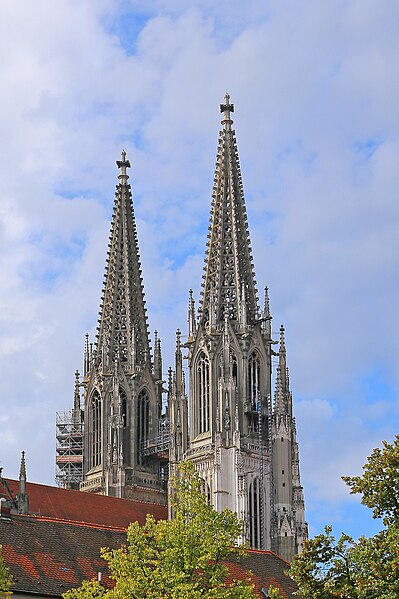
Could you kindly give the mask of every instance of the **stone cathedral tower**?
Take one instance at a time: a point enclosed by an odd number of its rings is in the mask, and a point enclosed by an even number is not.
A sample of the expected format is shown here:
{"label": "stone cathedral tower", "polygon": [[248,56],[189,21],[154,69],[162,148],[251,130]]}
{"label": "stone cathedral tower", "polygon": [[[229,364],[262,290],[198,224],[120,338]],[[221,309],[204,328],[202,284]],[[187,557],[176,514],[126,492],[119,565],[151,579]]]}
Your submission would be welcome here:
{"label": "stone cathedral tower", "polygon": [[[151,355],[135,219],[125,151],[117,163],[119,171],[96,341],[93,346],[86,337],[83,378],[76,372],[74,408],[67,416],[57,415],[57,479],[60,484],[85,491],[162,503],[167,502],[166,479],[182,459],[192,459],[201,477],[208,501],[219,511],[228,506],[245,522],[244,540],[253,548],[272,549],[288,560],[300,550],[307,535],[302,487],[300,481],[298,448],[287,365],[284,330],[280,328],[280,344],[273,340],[268,292],[266,287],[263,308],[259,306],[237,146],[231,116],[234,108],[227,93],[221,109],[223,117],[219,139],[207,246],[201,296],[197,312],[191,289],[189,300],[187,342],[182,343],[181,332],[177,331],[174,370],[169,369],[167,391],[168,407],[166,415],[161,413],[163,388],[160,338],[155,335],[154,360]],[[187,398],[182,351],[188,353],[189,393]],[[272,389],[272,357],[277,363],[274,395]],[[80,406],[80,388],[83,388],[84,410]]]}
{"label": "stone cathedral tower", "polygon": [[[307,534],[307,526],[304,520],[304,500],[300,483],[298,453],[286,362],[286,353],[282,328],[279,352],[273,350],[268,292],[266,287],[263,312],[259,307],[237,147],[231,116],[234,108],[227,93],[221,109],[223,117],[218,146],[209,231],[200,303],[197,315],[191,290],[188,317],[189,408],[189,437],[188,448],[184,433],[187,429],[186,414],[186,399],[180,383],[175,385],[169,404],[172,443],[170,469],[174,468],[181,455],[193,461],[204,482],[204,492],[217,511],[230,508],[245,522],[245,538],[253,548],[271,548],[288,560],[299,551]],[[272,356],[279,355],[275,399],[272,403]],[[181,380],[180,338],[178,334],[175,381]]]}
{"label": "stone cathedral tower", "polygon": [[116,190],[103,292],[101,300],[97,338],[94,349],[86,337],[83,378],[84,404],[83,482],[79,485],[81,490],[128,498],[166,503],[166,493],[162,480],[163,463],[159,455],[150,455],[145,449],[149,439],[157,437],[161,418],[162,368],[160,341],[156,336],[155,343],[154,360],[152,364],[135,218],[132,203],[132,196],[127,169],[131,165],[122,151],[122,159],[116,163],[120,171]]}

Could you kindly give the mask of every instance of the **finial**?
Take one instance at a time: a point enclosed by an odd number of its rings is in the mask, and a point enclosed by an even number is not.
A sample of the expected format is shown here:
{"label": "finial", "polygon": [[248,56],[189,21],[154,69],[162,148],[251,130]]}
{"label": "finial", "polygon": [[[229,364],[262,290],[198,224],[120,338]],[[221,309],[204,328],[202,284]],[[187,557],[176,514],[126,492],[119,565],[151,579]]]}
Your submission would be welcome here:
{"label": "finial", "polygon": [[193,297],[193,289],[190,288],[189,291],[189,302],[191,306],[194,300]]}
{"label": "finial", "polygon": [[130,168],[131,166],[130,161],[126,159],[126,154],[125,150],[122,150],[121,156],[121,160],[116,161],[116,163],[119,169],[120,169],[120,173],[119,178],[124,178],[126,182],[128,178],[128,176],[126,170],[126,168]]}
{"label": "finial", "polygon": [[80,393],[80,374],[77,369],[75,372],[75,381],[74,398],[72,415],[73,419],[74,425],[78,425],[81,424],[81,416]]}
{"label": "finial", "polygon": [[231,128],[232,121],[230,115],[231,112],[234,112],[234,105],[230,103],[230,96],[227,91],[226,91],[224,99],[224,104],[220,104],[220,112],[224,114],[224,118],[221,122],[224,126],[225,130]]}
{"label": "finial", "polygon": [[193,296],[193,291],[191,288],[189,291],[188,319],[188,332],[189,342],[193,337],[196,329],[195,316],[195,304]]}
{"label": "finial", "polygon": [[270,304],[268,291],[268,287],[266,286],[264,289],[264,316],[265,318],[269,316],[270,316]]}
{"label": "finial", "polygon": [[172,384],[173,372],[171,367],[169,367],[168,372],[168,391],[170,395],[172,392]]}
{"label": "finial", "polygon": [[22,451],[21,456],[20,471],[19,476],[19,480],[25,480],[26,482],[26,470],[25,455],[25,451]]}
{"label": "finial", "polygon": [[176,332],[176,350],[179,351],[180,351],[181,341],[181,332],[179,328],[178,328]]}
{"label": "finial", "polygon": [[75,373],[75,379],[74,400],[74,410],[80,410],[80,389],[79,391],[80,383],[80,374],[78,370],[76,370]]}
{"label": "finial", "polygon": [[284,334],[285,330],[283,325],[281,325],[280,328],[280,350],[284,350],[285,352],[285,341]]}
{"label": "finial", "polygon": [[29,499],[28,495],[26,491],[26,472],[25,455],[25,451],[22,451],[21,456],[21,460],[19,478],[19,492],[17,496],[17,504],[18,514],[29,514]]}

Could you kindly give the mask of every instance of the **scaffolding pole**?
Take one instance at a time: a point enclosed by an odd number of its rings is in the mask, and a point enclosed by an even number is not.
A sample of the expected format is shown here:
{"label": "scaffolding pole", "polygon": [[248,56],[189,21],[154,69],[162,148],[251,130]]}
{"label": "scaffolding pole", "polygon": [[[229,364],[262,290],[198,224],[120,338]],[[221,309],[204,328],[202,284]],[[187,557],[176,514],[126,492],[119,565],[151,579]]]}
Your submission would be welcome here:
{"label": "scaffolding pole", "polygon": [[66,488],[76,488],[83,478],[83,437],[84,429],[81,414],[77,415],[74,410],[65,412],[56,412],[56,482],[58,486]]}

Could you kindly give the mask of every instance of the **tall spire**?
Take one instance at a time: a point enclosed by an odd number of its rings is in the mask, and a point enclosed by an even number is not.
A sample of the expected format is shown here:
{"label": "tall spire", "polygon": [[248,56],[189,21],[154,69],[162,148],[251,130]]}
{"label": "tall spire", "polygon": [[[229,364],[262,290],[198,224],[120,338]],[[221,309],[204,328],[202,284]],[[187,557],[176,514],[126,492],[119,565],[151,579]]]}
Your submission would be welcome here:
{"label": "tall spire", "polygon": [[103,353],[103,345],[108,355],[109,362],[113,361],[118,353],[121,362],[130,362],[133,369],[137,366],[143,367],[150,352],[150,348],[147,321],[136,225],[132,201],[132,196],[127,170],[130,166],[130,162],[126,158],[126,152],[122,151],[121,160],[116,161],[120,171],[116,188],[114,208],[110,235],[109,248],[104,283],[102,303],[100,309],[96,354],[99,358]]}
{"label": "tall spire", "polygon": [[252,255],[241,174],[235,134],[232,125],[231,113],[234,112],[234,105],[230,103],[230,95],[226,93],[224,103],[219,106],[223,114],[222,129],[219,134],[219,142],[217,154],[209,230],[200,308],[201,317],[205,322],[213,319],[210,314],[212,301],[217,324],[222,323],[226,312],[229,319],[239,320],[242,308],[240,304],[244,294],[246,299],[246,317],[249,325],[258,318],[259,313],[256,284],[254,275]]}

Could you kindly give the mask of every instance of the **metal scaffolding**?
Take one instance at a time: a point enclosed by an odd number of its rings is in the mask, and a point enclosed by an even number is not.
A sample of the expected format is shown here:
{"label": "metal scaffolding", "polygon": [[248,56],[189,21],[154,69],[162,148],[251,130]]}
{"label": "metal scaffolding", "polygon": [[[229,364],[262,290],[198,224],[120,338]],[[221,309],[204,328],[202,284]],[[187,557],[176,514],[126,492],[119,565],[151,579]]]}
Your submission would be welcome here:
{"label": "metal scaffolding", "polygon": [[56,482],[58,486],[66,488],[78,488],[79,483],[83,480],[83,432],[84,428],[80,409],[78,413],[74,410],[64,412],[56,412]]}

